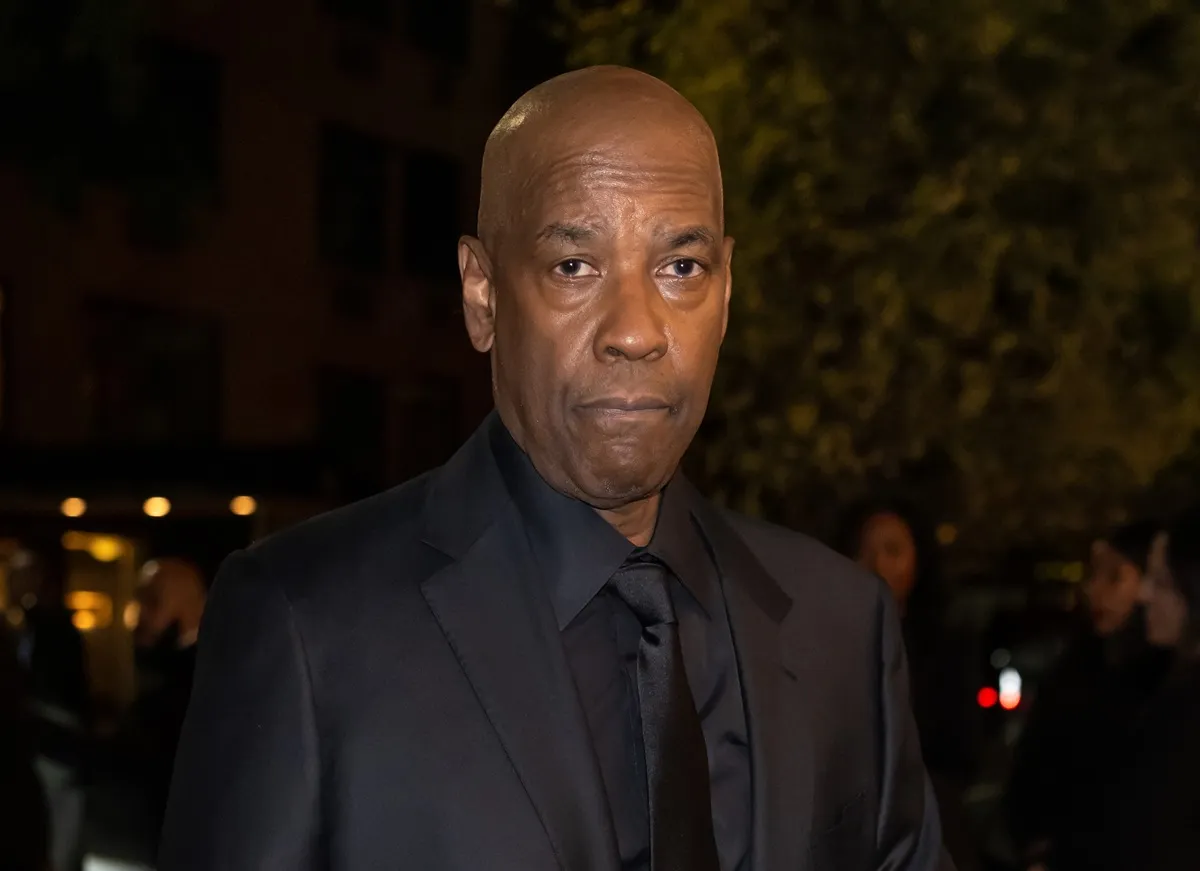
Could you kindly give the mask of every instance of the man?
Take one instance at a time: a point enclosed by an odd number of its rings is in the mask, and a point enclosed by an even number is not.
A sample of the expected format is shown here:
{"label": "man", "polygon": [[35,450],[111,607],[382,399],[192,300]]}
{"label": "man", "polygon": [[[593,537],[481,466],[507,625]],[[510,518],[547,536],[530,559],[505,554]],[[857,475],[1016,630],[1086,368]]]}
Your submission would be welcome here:
{"label": "man", "polygon": [[597,68],[562,76],[527,93],[501,120],[485,149],[478,237],[461,240],[459,254],[467,328],[474,346],[491,357],[496,412],[446,466],[390,492],[304,525],[229,560],[210,599],[164,837],[161,871],[307,869],[764,871],[941,868],[939,829],[907,704],[907,681],[896,611],[882,585],[805,537],[722,513],[703,501],[676,469],[703,416],[727,318],[732,242],[724,237],[720,172],[712,134],[695,109],[665,84],[629,69]]}
{"label": "man", "polygon": [[12,871],[46,871],[49,859],[49,826],[45,798],[35,767],[34,739],[25,692],[26,679],[19,665],[14,640],[4,613],[0,608],[0,735],[3,739],[0,743],[0,845],[4,858],[3,867]]}
{"label": "man", "polygon": [[37,757],[35,762],[50,816],[50,866],[56,871],[77,868],[82,861],[83,824],[86,812],[86,781],[91,761],[91,703],[84,641],[65,602],[68,574],[67,555],[56,542],[51,542],[35,551],[19,551],[9,578],[10,597],[20,608],[16,645],[31,708]]}
{"label": "man", "polygon": [[129,766],[144,793],[154,841],[161,830],[176,749],[191,691],[198,633],[206,598],[206,589],[200,569],[189,560],[178,557],[166,557],[148,561],[143,567],[136,596],[140,608],[134,634],[138,672],[138,696],[121,736]]}
{"label": "man", "polygon": [[191,652],[196,642],[207,595],[203,577],[199,568],[189,560],[178,557],[165,557],[148,561],[143,567],[136,595],[139,607],[138,618],[134,634],[136,646],[141,650],[167,649],[173,652]]}

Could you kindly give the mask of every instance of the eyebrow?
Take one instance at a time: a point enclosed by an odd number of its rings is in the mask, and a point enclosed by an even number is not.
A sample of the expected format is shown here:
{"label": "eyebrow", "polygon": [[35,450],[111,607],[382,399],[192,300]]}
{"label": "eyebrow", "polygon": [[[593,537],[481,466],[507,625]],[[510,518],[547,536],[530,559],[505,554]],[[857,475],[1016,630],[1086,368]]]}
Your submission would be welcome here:
{"label": "eyebrow", "polygon": [[[538,241],[555,241],[575,244],[594,239],[597,235],[596,230],[588,225],[553,222],[542,228],[536,237]],[[698,225],[672,231],[667,236],[668,248],[675,249],[699,245],[712,245],[715,241],[715,234],[705,226]]]}
{"label": "eyebrow", "polygon": [[596,231],[590,227],[578,224],[570,224],[554,222],[545,226],[539,232],[536,237],[538,241],[552,241],[576,243],[592,239],[596,236]]}
{"label": "eyebrow", "polygon": [[681,248],[698,245],[712,245],[715,241],[715,234],[706,227],[698,225],[671,232],[668,238],[668,244],[671,249]]}

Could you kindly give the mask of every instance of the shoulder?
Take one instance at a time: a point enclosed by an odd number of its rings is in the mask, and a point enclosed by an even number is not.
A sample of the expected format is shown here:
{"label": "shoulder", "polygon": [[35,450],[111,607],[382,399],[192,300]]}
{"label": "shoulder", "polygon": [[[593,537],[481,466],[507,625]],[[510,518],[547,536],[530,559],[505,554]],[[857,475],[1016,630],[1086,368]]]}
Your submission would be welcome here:
{"label": "shoulder", "polygon": [[432,473],[420,477],[368,498],[322,514],[265,538],[229,558],[220,575],[236,574],[256,578],[259,582],[278,587],[293,602],[308,598],[332,584],[341,588],[357,585],[370,577],[394,576],[413,564],[414,557],[421,552],[421,510]]}
{"label": "shoulder", "polygon": [[876,607],[886,590],[881,580],[828,546],[805,534],[769,522],[722,510],[721,515],[739,535],[772,578],[791,595],[806,600],[815,599],[849,607]]}
{"label": "shoulder", "polygon": [[792,600],[792,608],[812,638],[820,638],[828,650],[852,648],[869,651],[889,650],[899,644],[899,622],[892,597],[880,579],[829,547],[805,534],[763,521],[724,511],[723,516],[772,580]]}

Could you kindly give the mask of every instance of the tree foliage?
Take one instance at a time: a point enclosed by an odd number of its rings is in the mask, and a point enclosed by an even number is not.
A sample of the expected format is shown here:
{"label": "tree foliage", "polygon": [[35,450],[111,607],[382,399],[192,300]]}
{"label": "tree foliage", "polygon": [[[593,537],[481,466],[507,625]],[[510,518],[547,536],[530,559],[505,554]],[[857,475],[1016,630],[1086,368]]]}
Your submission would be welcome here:
{"label": "tree foliage", "polygon": [[571,8],[566,31],[575,64],[627,63],[659,75],[691,99],[710,121],[722,152],[728,226],[736,238],[734,312],[698,461],[701,474],[737,505],[805,524],[829,511],[829,502],[890,480],[938,490],[939,508],[981,546],[1074,530],[1114,519],[1126,501],[1187,445],[1200,424],[1200,36],[1200,9],[1185,0],[1102,0],[1091,5],[1045,0],[687,0],[671,4],[625,0],[614,6]]}

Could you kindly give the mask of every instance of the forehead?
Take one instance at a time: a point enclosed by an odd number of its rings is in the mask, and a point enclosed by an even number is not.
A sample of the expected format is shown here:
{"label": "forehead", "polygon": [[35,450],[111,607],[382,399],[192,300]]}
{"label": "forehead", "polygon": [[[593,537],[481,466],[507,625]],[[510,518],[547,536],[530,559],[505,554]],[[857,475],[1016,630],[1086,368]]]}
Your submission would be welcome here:
{"label": "forehead", "polygon": [[907,539],[911,538],[910,531],[906,522],[896,514],[888,512],[874,514],[869,518],[864,526],[864,536],[895,537]]}
{"label": "forehead", "polygon": [[667,130],[650,133],[641,132],[589,141],[585,136],[564,137],[560,142],[547,142],[530,164],[523,186],[524,212],[531,226],[564,219],[594,225],[591,229],[611,232],[633,223],[652,225],[680,221],[707,223],[718,233],[721,229],[721,193],[719,167],[711,145],[693,132]]}

